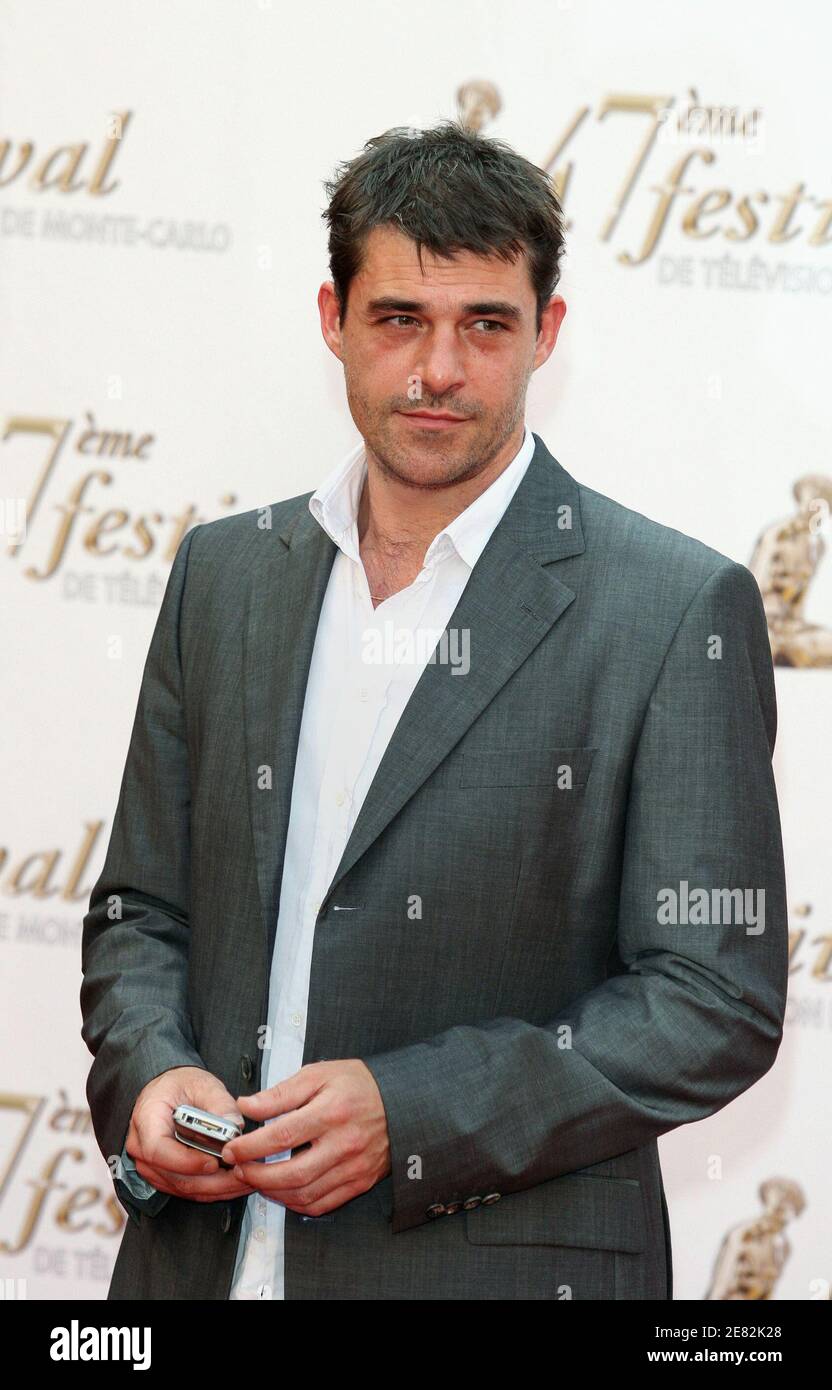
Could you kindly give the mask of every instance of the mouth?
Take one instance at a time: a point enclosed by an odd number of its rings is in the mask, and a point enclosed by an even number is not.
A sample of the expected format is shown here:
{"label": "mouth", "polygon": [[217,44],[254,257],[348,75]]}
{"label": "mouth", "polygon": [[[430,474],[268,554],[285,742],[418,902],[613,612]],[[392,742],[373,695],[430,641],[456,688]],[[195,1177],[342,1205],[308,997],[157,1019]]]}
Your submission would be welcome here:
{"label": "mouth", "polygon": [[433,413],[429,412],[395,412],[416,426],[429,430],[440,430],[447,429],[469,422],[469,417],[459,417],[446,412]]}

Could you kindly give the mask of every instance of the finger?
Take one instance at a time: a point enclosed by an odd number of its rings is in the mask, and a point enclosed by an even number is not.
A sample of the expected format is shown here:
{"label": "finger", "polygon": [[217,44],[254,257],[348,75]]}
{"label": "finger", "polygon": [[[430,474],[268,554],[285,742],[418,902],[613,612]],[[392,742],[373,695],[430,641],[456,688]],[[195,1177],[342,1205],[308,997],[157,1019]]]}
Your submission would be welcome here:
{"label": "finger", "polygon": [[[369,1190],[378,1179],[371,1175],[366,1156],[340,1152],[335,1139],[312,1147],[321,1155],[317,1165],[321,1175],[303,1182],[301,1186],[277,1188],[276,1184],[289,1166],[288,1162],[279,1165],[281,1172],[274,1175],[267,1191],[263,1189],[263,1194],[300,1213],[321,1214]],[[310,1162],[308,1171],[314,1171]]]}
{"label": "finger", "polygon": [[253,1118],[261,1118],[275,1116],[291,1111],[306,1103],[322,1086],[332,1068],[332,1063],[310,1063],[301,1068],[298,1072],[270,1087],[248,1096],[238,1096],[236,1102],[243,1114]]}
{"label": "finger", "polygon": [[158,1171],[166,1171],[192,1177],[218,1172],[220,1168],[219,1159],[173,1138],[164,1137],[144,1144],[140,1141],[135,1152],[128,1148],[127,1151],[141,1173],[141,1164],[151,1166]]}
{"label": "finger", "polygon": [[269,1120],[255,1129],[231,1141],[222,1148],[221,1155],[225,1162],[249,1161],[286,1153],[301,1146],[319,1139],[327,1127],[320,1106],[312,1100],[296,1111]]}
{"label": "finger", "polygon": [[163,1170],[158,1169],[142,1162],[137,1168],[142,1177],[159,1189],[173,1195],[188,1197],[201,1197],[208,1200],[232,1199],[237,1197],[250,1195],[254,1189],[238,1180],[229,1172],[223,1170],[211,1177],[189,1177]]}
{"label": "finger", "polygon": [[299,1211],[306,1212],[320,1203],[328,1200],[342,1189],[351,1188],[353,1196],[369,1189],[372,1184],[365,1166],[354,1154],[347,1157],[342,1156],[341,1161],[330,1165],[328,1169],[324,1171],[319,1179],[308,1182],[304,1187],[286,1195],[286,1203]]}
{"label": "finger", "polygon": [[187,1094],[177,1096],[174,1108],[180,1104],[188,1103],[226,1119],[242,1128],[244,1120],[235,1099],[215,1076],[206,1071],[197,1079],[188,1080]]}
{"label": "finger", "polygon": [[141,1155],[145,1162],[159,1169],[191,1177],[207,1173],[216,1173],[220,1167],[218,1158],[195,1148],[179,1139],[165,1135],[152,1139],[148,1142],[143,1141],[140,1135]]}
{"label": "finger", "polygon": [[321,1179],[327,1172],[343,1162],[344,1156],[333,1137],[329,1137],[315,1141],[310,1148],[294,1157],[271,1162],[243,1162],[234,1166],[233,1174],[239,1181],[251,1183],[264,1193],[283,1201],[285,1194],[295,1192]]}
{"label": "finger", "polygon": [[179,1194],[188,1199],[207,1201],[231,1200],[251,1195],[257,1190],[246,1184],[240,1183],[235,1179],[232,1185],[225,1181],[215,1188],[203,1189],[202,1184],[203,1180],[199,1179]]}
{"label": "finger", "polygon": [[[172,1111],[167,1101],[151,1100],[136,1120],[139,1151],[144,1160],[158,1168],[188,1175],[216,1172],[220,1165],[218,1156],[209,1154],[179,1139],[175,1134]],[[239,1121],[245,1123],[241,1115]]]}
{"label": "finger", "polygon": [[128,1139],[127,1152],[136,1162],[139,1158],[157,1168],[178,1173],[195,1175],[205,1172],[216,1172],[219,1166],[218,1159],[192,1147],[175,1138],[170,1101],[154,1096],[146,1102],[133,1117],[132,1127],[134,1134]]}
{"label": "finger", "polygon": [[312,1203],[294,1207],[289,1199],[284,1202],[286,1206],[302,1215],[313,1216],[324,1215],[369,1190],[369,1187],[363,1187],[359,1179],[354,1178],[352,1181],[341,1183],[318,1198]]}
{"label": "finger", "polygon": [[247,1188],[243,1186],[237,1191],[233,1193],[215,1195],[195,1195],[192,1200],[202,1203],[208,1203],[223,1200],[229,1200],[239,1196],[248,1196],[253,1194],[257,1189]]}
{"label": "finger", "polygon": [[189,1175],[152,1164],[143,1159],[136,1159],[136,1166],[138,1174],[147,1181],[158,1187],[162,1181],[169,1186],[184,1187],[198,1182],[209,1181],[221,1174],[233,1177],[231,1170],[218,1170],[212,1175],[193,1174]]}

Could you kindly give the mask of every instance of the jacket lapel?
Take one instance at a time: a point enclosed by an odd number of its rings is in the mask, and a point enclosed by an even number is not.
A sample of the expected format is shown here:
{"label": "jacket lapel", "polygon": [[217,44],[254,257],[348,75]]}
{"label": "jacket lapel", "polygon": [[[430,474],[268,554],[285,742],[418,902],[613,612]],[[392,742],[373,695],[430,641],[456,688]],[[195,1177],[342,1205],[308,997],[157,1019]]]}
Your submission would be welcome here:
{"label": "jacket lapel", "polygon": [[305,508],[289,521],[277,538],[267,531],[249,575],[243,620],[243,684],[247,787],[258,880],[266,930],[268,976],[275,933],[290,810],[292,786],[307,681],[319,617],[337,547]]}
{"label": "jacket lapel", "polygon": [[[325,906],[338,884],[452,749],[485,707],[559,619],[576,595],[544,565],[584,551],[578,486],[535,434],[535,451],[520,485],[474,568],[447,627],[470,635],[470,670],[457,676],[451,663],[438,661],[426,665],[385,750],[321,906]],[[276,925],[295,764],[306,686],[320,612],[337,548],[304,505],[251,569],[244,630],[245,727],[251,821],[270,961]],[[271,769],[271,789],[259,787],[263,767]]]}

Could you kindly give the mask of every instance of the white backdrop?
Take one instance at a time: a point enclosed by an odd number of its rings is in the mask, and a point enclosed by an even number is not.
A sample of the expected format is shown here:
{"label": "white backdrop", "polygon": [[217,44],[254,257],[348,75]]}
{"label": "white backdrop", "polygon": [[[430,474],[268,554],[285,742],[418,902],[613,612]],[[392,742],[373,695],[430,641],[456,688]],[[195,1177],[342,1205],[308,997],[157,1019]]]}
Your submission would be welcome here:
{"label": "white backdrop", "polygon": [[[327,268],[322,183],[374,133],[456,115],[459,89],[479,79],[494,84],[501,104],[483,132],[502,137],[557,178],[570,224],[561,290],[569,307],[555,355],[533,380],[526,420],[575,478],[748,564],[757,534],[794,510],[791,486],[803,473],[829,474],[828,326],[832,296],[828,89],[829,11],[821,4],[629,1],[425,0],[416,10],[374,0],[289,6],[242,0],[6,0],[0,7],[0,455],[5,536],[0,541],[0,592],[5,620],[0,889],[0,1274],[30,1298],[104,1297],[123,1219],[89,1125],[78,1001],[80,924],[106,848],[148,644],[173,552],[186,525],[310,490],[356,440],[338,364],[321,341],[315,298]],[[760,1213],[759,1183],[774,1176],[799,1184],[807,1206],[787,1228],[788,1251],[774,1299],[828,1298],[831,1275],[828,1073],[832,1059],[829,716],[832,669],[777,669],[779,729],[775,759],[786,848],[794,950],[787,1033],[774,1069],[723,1113],[660,1140],[673,1231],[675,1297],[704,1299],[725,1232]],[[832,627],[832,560],[827,557],[811,586],[806,616]],[[736,110],[740,135],[710,119],[692,138],[678,128],[691,105]],[[686,153],[691,156],[657,225],[662,190]],[[671,113],[633,170],[653,126],[651,103]],[[22,504],[26,535],[14,541]]]}

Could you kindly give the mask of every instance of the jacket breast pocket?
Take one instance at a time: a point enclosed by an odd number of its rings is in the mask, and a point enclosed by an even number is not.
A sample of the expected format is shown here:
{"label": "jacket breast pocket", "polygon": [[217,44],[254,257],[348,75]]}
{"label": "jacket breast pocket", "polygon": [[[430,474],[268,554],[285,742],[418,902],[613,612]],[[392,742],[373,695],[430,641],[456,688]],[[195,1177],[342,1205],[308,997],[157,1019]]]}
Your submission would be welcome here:
{"label": "jacket breast pocket", "polygon": [[518,1192],[502,1195],[499,1201],[465,1211],[466,1235],[470,1243],[480,1245],[553,1245],[638,1253],[646,1248],[646,1228],[641,1183],[636,1179],[618,1179],[586,1175],[568,1174]]}
{"label": "jacket breast pocket", "polygon": [[596,747],[561,747],[555,748],[484,750],[463,751],[447,760],[433,785],[464,788],[485,787],[552,787],[566,791],[584,788],[589,778]]}

